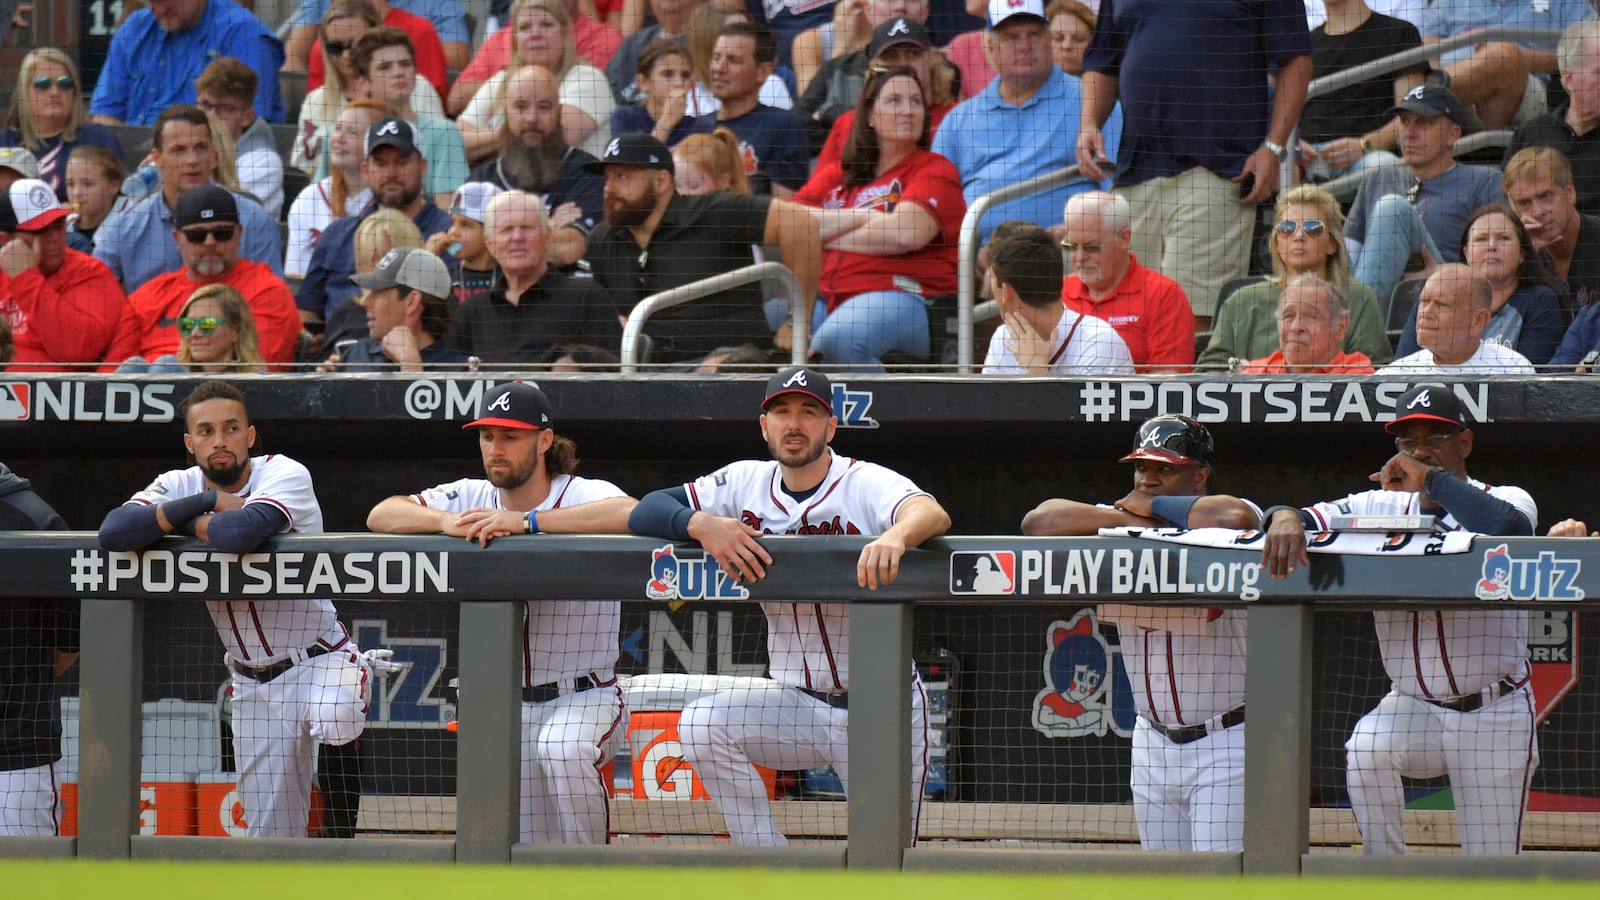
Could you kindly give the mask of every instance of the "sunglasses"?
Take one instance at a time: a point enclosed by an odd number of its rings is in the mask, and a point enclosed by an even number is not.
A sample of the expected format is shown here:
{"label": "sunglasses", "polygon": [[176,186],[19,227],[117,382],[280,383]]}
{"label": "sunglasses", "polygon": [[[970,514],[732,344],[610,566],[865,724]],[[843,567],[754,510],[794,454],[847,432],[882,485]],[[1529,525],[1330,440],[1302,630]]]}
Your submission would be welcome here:
{"label": "sunglasses", "polygon": [[353,43],[329,40],[324,42],[324,47],[329,56],[336,57],[341,57],[350,51],[353,47]]}
{"label": "sunglasses", "polygon": [[183,317],[177,322],[181,336],[187,337],[197,330],[205,335],[210,335],[223,325],[229,324],[226,320],[211,316],[199,318]]}
{"label": "sunglasses", "polygon": [[67,74],[53,79],[45,76],[35,77],[32,82],[32,87],[39,91],[48,91],[53,84],[58,90],[70,92],[75,89],[75,79]]}
{"label": "sunglasses", "polygon": [[237,227],[233,225],[219,225],[208,228],[186,229],[181,231],[187,242],[193,245],[200,245],[205,243],[207,237],[214,238],[217,243],[226,243],[234,237]]}
{"label": "sunglasses", "polygon": [[1300,222],[1286,219],[1278,222],[1275,227],[1278,233],[1285,236],[1291,236],[1299,229],[1308,237],[1316,237],[1324,233],[1326,226],[1322,221],[1313,219]]}

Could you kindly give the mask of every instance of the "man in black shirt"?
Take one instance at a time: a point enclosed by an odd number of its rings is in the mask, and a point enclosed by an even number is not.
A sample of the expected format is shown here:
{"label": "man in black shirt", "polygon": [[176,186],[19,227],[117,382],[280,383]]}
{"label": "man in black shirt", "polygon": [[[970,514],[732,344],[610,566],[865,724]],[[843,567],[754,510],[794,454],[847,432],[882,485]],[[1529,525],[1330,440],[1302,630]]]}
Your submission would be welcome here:
{"label": "man in black shirt", "polygon": [[1600,21],[1590,19],[1577,22],[1566,28],[1557,48],[1558,67],[1569,98],[1564,106],[1540,116],[1518,127],[1506,154],[1506,164],[1522,149],[1532,146],[1547,146],[1560,151],[1570,164],[1576,189],[1577,208],[1586,213],[1600,213]]}
{"label": "man in black shirt", "polygon": [[[645,297],[749,265],[752,245],[777,245],[782,260],[794,273],[802,289],[802,314],[809,323],[816,296],[821,237],[816,219],[804,207],[766,197],[748,196],[719,191],[692,198],[674,193],[672,156],[663,144],[647,134],[633,133],[614,137],[594,169],[605,176],[605,223],[596,229],[590,242],[589,260],[595,276],[624,316]],[[672,363],[699,359],[719,348],[751,342],[764,347],[775,340],[765,321],[760,284],[750,284],[653,315],[644,329],[654,342],[649,362]],[[777,338],[780,347],[787,347],[787,325]]]}
{"label": "man in black shirt", "polygon": [[[1390,110],[1425,77],[1428,65],[1419,62],[1413,69],[1372,78],[1328,94],[1307,99],[1299,122],[1299,151],[1316,181],[1396,160],[1400,123]],[[1421,37],[1415,24],[1374,12],[1363,0],[1326,0],[1327,21],[1311,32],[1313,77],[1325,76],[1421,46]]]}
{"label": "man in black shirt", "polygon": [[[56,836],[59,800],[53,765],[60,760],[61,721],[54,687],[55,678],[71,666],[77,655],[78,602],[9,598],[0,607],[0,836]],[[29,483],[0,462],[0,531],[27,530],[67,530],[67,523],[33,491]]]}
{"label": "man in black shirt", "polygon": [[1572,168],[1559,151],[1549,147],[1530,147],[1517,152],[1505,166],[1502,184],[1512,208],[1516,211],[1535,248],[1545,256],[1553,272],[1568,287],[1562,303],[1564,315],[1569,323],[1578,310],[1600,300],[1600,217],[1579,212]]}
{"label": "man in black shirt", "polygon": [[569,276],[554,270],[546,254],[552,225],[539,196],[521,191],[506,191],[495,196],[487,206],[485,226],[488,246],[503,275],[494,289],[471,297],[461,309],[460,348],[487,364],[508,363],[531,364],[552,347],[567,344],[595,345],[616,353],[620,346],[620,324],[611,299],[592,279]]}

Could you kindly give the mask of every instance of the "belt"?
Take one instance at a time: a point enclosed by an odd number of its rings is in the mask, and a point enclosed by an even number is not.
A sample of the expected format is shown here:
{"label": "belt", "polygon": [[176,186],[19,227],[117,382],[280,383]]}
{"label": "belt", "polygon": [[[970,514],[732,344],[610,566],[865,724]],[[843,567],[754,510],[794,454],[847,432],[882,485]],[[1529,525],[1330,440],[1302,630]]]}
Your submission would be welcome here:
{"label": "belt", "polygon": [[261,683],[269,682],[286,672],[299,661],[311,659],[332,652],[328,647],[317,644],[299,653],[274,663],[254,667],[246,665],[230,658],[228,664],[231,670],[237,674],[254,680]]}
{"label": "belt", "polygon": [[837,709],[848,709],[848,691],[825,692],[802,688],[797,688],[802,692]]}
{"label": "belt", "polygon": [[1216,732],[1228,729],[1245,722],[1245,706],[1241,705],[1215,719],[1213,723],[1202,723],[1198,725],[1171,728],[1148,720],[1150,727],[1162,735],[1170,742],[1176,744],[1187,744],[1198,740]]}
{"label": "belt", "polygon": [[569,681],[557,681],[522,689],[522,700],[526,703],[544,703],[555,699],[562,695],[586,691],[601,685],[588,675]]}
{"label": "belt", "polygon": [[1463,713],[1470,713],[1518,689],[1521,685],[1506,678],[1476,693],[1450,700],[1431,699],[1425,698],[1427,702],[1440,707]]}

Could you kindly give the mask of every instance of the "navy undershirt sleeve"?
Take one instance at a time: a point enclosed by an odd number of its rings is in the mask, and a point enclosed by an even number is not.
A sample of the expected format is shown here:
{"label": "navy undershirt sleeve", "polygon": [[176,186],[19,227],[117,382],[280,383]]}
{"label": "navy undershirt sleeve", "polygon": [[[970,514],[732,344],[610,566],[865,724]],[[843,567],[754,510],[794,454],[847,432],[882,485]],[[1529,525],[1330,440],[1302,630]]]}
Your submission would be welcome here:
{"label": "navy undershirt sleeve", "polygon": [[268,503],[259,502],[247,504],[240,510],[217,513],[210,517],[208,525],[208,543],[220,550],[233,553],[246,553],[254,551],[268,538],[280,532],[289,519],[287,515],[281,508]]}
{"label": "navy undershirt sleeve", "polygon": [[157,507],[151,504],[131,503],[111,511],[102,522],[98,534],[98,542],[103,549],[113,551],[133,551],[143,549],[163,537],[164,533],[157,518]]}
{"label": "navy undershirt sleeve", "polygon": [[1529,536],[1533,534],[1534,524],[1512,504],[1491,494],[1448,472],[1439,471],[1432,477],[1428,492],[1433,501],[1447,510],[1465,530],[1487,535]]}
{"label": "navy undershirt sleeve", "polygon": [[667,538],[674,540],[689,540],[688,523],[696,511],[690,504],[686,490],[681,486],[657,490],[645,496],[630,513],[628,524],[629,530],[635,534]]}

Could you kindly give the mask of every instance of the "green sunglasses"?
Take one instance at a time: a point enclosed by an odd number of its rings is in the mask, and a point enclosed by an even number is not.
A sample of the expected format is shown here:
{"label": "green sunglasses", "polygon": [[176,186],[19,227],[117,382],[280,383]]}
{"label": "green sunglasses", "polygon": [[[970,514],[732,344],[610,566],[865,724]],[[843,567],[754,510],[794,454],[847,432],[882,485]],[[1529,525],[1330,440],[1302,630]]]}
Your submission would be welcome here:
{"label": "green sunglasses", "polygon": [[180,334],[186,337],[197,330],[206,335],[212,334],[219,327],[229,323],[223,319],[208,316],[200,318],[185,317],[180,319],[178,323]]}

